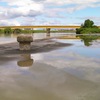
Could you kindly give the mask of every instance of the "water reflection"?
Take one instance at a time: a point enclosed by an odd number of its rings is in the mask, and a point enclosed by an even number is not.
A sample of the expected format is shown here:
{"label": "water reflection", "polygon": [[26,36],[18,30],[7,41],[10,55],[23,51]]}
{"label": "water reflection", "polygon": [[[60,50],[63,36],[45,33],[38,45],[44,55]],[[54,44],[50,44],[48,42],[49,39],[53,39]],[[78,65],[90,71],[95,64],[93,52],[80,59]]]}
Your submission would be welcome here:
{"label": "water reflection", "polygon": [[[96,43],[91,45],[93,46],[97,46],[97,48],[85,47],[81,41],[79,40],[70,40],[66,39],[68,40],[61,40],[65,43],[69,43],[74,44],[74,45],[67,47],[61,48],[50,52],[33,54],[10,55],[6,55],[2,57],[0,55],[0,77],[1,75],[0,82],[0,100],[100,100],[100,51],[100,45],[96,45],[100,43],[96,41]],[[28,70],[23,70],[23,68],[21,67],[28,68]],[[80,37],[84,42],[85,40],[86,39]],[[33,57],[35,59],[35,63],[33,59]],[[91,43],[91,42],[92,41],[88,42]]]}
{"label": "water reflection", "polygon": [[83,42],[84,40],[84,45],[87,46],[89,46],[93,44],[91,43],[95,40],[100,39],[100,36],[94,35],[79,35],[78,38],[79,36],[82,40]]}
{"label": "water reflection", "polygon": [[50,33],[46,33],[46,38],[50,38],[50,36],[51,38]]}
{"label": "water reflection", "polygon": [[20,59],[17,63],[17,65],[21,67],[29,67],[33,65],[34,60],[32,59],[30,54],[22,54],[20,56],[22,57]]}
{"label": "water reflection", "polygon": [[46,31],[47,31],[46,36],[48,39],[50,36],[50,28],[47,28]]}

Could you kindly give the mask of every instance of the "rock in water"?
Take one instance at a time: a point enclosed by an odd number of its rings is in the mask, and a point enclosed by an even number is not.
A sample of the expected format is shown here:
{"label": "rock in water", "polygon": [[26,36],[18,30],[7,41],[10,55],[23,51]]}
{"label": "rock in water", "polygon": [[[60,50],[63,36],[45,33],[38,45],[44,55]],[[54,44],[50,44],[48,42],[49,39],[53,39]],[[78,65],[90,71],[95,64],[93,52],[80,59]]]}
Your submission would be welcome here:
{"label": "rock in water", "polygon": [[18,43],[19,41],[19,49],[22,50],[30,50],[31,48],[31,42],[33,42],[33,37],[28,35],[21,34],[21,36],[20,34],[17,38]]}

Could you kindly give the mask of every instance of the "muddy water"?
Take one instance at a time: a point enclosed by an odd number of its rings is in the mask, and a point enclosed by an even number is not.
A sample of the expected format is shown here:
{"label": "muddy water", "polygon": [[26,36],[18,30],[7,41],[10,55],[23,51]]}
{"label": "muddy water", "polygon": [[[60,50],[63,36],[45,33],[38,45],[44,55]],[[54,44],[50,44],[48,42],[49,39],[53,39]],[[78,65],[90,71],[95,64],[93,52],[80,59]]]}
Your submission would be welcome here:
{"label": "muddy water", "polygon": [[85,46],[83,41],[79,40],[60,40],[54,39],[58,41],[66,43],[72,43],[73,45],[49,52],[45,53],[30,54],[10,55],[0,56],[0,100],[100,100],[100,40],[97,40],[91,43],[93,44],[89,46]]}

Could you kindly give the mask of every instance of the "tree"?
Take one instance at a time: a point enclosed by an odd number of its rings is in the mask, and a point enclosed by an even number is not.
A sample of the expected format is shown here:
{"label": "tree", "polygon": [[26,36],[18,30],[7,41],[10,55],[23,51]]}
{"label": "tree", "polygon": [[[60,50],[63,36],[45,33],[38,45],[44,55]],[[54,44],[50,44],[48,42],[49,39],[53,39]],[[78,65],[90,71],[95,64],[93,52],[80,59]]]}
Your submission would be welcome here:
{"label": "tree", "polygon": [[17,28],[18,29],[14,29],[13,32],[14,33],[21,33],[22,30]]}
{"label": "tree", "polygon": [[4,33],[4,30],[2,29],[0,29],[0,33]]}
{"label": "tree", "polygon": [[94,22],[92,20],[88,19],[87,20],[86,19],[82,25],[81,23],[81,27],[76,29],[76,34],[83,34],[96,33],[100,33],[100,29],[95,25],[94,26]]}
{"label": "tree", "polygon": [[85,28],[92,28],[94,26],[94,22],[91,20],[87,19],[87,21],[86,19],[82,27]]}
{"label": "tree", "polygon": [[4,29],[4,33],[12,33],[12,29],[9,27],[8,27]]}

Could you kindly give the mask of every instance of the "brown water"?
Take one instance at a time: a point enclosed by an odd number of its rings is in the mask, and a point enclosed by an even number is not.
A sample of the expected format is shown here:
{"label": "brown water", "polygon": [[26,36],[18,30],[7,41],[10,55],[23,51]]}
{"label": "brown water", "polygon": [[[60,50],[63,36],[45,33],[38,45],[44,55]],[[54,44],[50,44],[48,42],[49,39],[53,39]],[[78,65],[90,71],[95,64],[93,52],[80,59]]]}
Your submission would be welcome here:
{"label": "brown water", "polygon": [[16,55],[12,55],[0,56],[1,60],[0,61],[0,100],[100,100],[100,40],[96,40],[91,43],[93,44],[89,46],[85,46],[83,41],[79,40],[81,39],[75,40],[71,40],[73,39],[67,40],[60,39],[56,39],[54,40],[66,43],[72,43],[73,45],[49,52],[45,53],[30,54]]}

